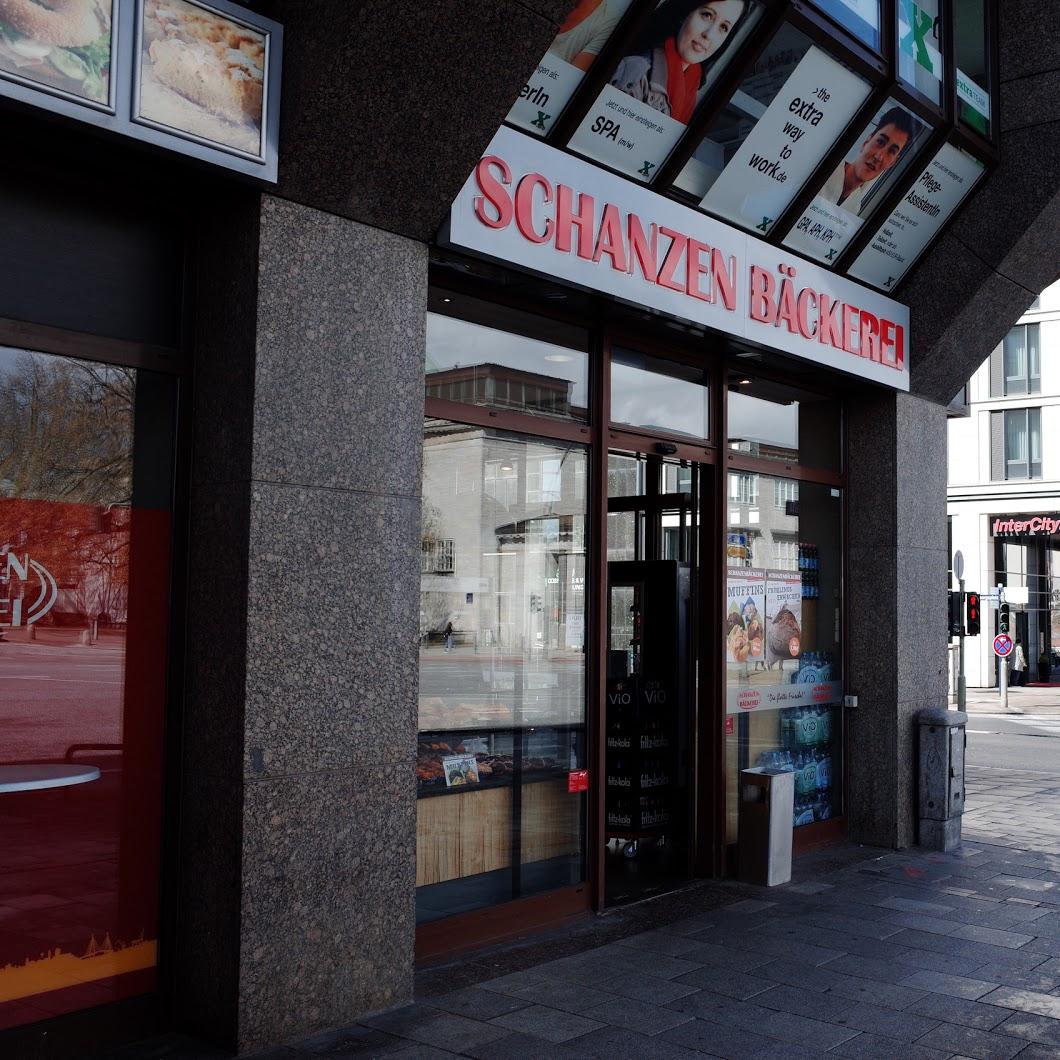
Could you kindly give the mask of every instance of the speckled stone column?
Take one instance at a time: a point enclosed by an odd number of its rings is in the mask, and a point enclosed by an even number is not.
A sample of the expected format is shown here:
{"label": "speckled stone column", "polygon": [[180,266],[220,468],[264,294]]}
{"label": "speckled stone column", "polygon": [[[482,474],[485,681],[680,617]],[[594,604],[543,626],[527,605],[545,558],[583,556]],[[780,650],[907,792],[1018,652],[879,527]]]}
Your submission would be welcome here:
{"label": "speckled stone column", "polygon": [[848,403],[848,563],[847,603],[848,689],[859,696],[859,707],[847,711],[850,833],[855,840],[890,847],[905,847],[916,842],[916,712],[925,707],[945,707],[947,691],[946,612],[946,412],[940,405],[905,394],[870,393]]}
{"label": "speckled stone column", "polygon": [[226,593],[221,619],[189,617],[189,654],[177,961],[179,1023],[249,1051],[411,999],[414,949],[415,827],[414,757],[417,680],[420,484],[427,265],[426,245],[271,196],[254,197],[253,216],[233,224],[231,246],[204,253],[200,275],[202,371],[196,394],[197,430],[192,512],[191,608],[217,614],[216,589]]}

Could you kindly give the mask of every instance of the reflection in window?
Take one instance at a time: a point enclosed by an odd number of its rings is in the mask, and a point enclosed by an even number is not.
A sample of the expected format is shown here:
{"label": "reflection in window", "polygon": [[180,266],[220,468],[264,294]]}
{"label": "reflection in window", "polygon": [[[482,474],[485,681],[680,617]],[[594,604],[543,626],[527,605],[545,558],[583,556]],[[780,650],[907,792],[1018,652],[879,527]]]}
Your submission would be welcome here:
{"label": "reflection in window", "polygon": [[[583,420],[587,418],[588,360],[585,333],[521,313],[507,313],[498,307],[464,298],[459,308],[487,320],[483,324],[436,312],[428,312],[425,397],[485,406],[545,417]],[[455,301],[432,293],[432,302],[444,305]],[[495,320],[500,327],[487,326]],[[522,334],[506,328],[525,330]]]}
{"label": "reflection in window", "polygon": [[905,171],[926,138],[928,127],[906,108],[890,98],[857,137],[846,154],[784,240],[786,245],[820,261],[832,263],[859,230],[867,217]]}
{"label": "reflection in window", "polygon": [[1042,473],[1041,408],[1004,410],[1004,439],[1005,479],[1041,479]]}
{"label": "reflection in window", "polygon": [[898,26],[898,72],[901,79],[915,88],[933,103],[941,103],[941,86],[943,75],[943,64],[939,0],[898,0],[897,8]]}
{"label": "reflection in window", "polygon": [[753,71],[741,84],[677,180],[677,186],[700,197],[702,206],[716,214],[760,233],[766,234],[840,135],[870,90],[868,84],[821,50],[812,46],[805,34],[785,24],[757,61]]}
{"label": "reflection in window", "polygon": [[611,375],[611,422],[663,432],[701,438],[707,437],[709,430],[709,401],[708,374],[705,370],[653,357],[631,350],[615,347],[612,352]]}
{"label": "reflection in window", "polygon": [[153,990],[158,928],[162,732],[165,680],[175,387],[173,380],[150,372],[0,348],[0,636],[0,784],[23,780],[27,788],[0,792],[0,889],[5,907],[19,910],[19,930],[0,930],[0,1029]]}
{"label": "reflection in window", "polygon": [[573,150],[643,182],[652,181],[719,76],[764,10],[759,0],[662,0],[648,17],[568,144]]}
{"label": "reflection in window", "polygon": [[960,120],[985,135],[990,132],[990,106],[987,47],[985,0],[955,0],[956,82]]}
{"label": "reflection in window", "polygon": [[591,68],[619,24],[631,0],[578,0],[559,28],[557,35],[523,89],[505,120],[533,134],[543,137],[549,133],[587,71]]}
{"label": "reflection in window", "polygon": [[743,375],[737,372],[730,375],[728,395],[728,446],[730,450],[761,458],[799,463],[835,470],[839,468],[840,438],[840,407],[838,401],[787,384]]}
{"label": "reflection in window", "polygon": [[[417,851],[417,916],[423,921],[579,882],[584,876],[584,795],[567,792],[567,772],[585,765],[586,517],[586,449],[432,419],[425,427],[421,548],[432,559],[421,574],[419,735],[416,773],[419,796]],[[458,498],[450,487],[454,479],[479,480],[479,489]]]}

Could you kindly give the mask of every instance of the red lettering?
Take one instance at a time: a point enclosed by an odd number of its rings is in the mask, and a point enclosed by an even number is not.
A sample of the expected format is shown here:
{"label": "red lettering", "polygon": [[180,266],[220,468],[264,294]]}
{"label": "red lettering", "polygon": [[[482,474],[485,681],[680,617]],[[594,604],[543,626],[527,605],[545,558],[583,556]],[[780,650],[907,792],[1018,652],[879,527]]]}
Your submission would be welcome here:
{"label": "red lettering", "polygon": [[854,345],[858,332],[858,323],[857,319],[858,311],[850,305],[843,303],[842,308],[842,343],[841,347],[845,352],[857,355],[858,351]]}
{"label": "red lettering", "polygon": [[657,282],[661,286],[683,293],[685,292],[685,286],[676,280],[676,273],[679,266],[688,241],[688,237],[664,226],[660,226],[660,232],[672,240],[661,268]]}
{"label": "red lettering", "polygon": [[559,183],[557,190],[555,245],[557,250],[564,253],[569,253],[572,246],[572,226],[578,226],[577,255],[586,260],[592,260],[595,211],[595,199],[584,193],[578,193],[578,207],[576,212],[572,210],[574,191],[565,185]]}
{"label": "red lettering", "polygon": [[[494,229],[503,229],[510,224],[513,214],[513,203],[504,186],[512,183],[512,173],[506,162],[497,156],[484,156],[475,167],[475,179],[482,196],[473,198],[473,208],[476,216],[482,224]],[[496,216],[491,216],[485,205],[487,201],[496,211]],[[493,175],[490,167],[494,167],[500,172],[500,182]]]}
{"label": "red lettering", "polygon": [[792,334],[796,334],[798,330],[797,313],[797,302],[793,282],[785,277],[780,286],[780,298],[776,326],[780,327],[783,323]]}
{"label": "red lettering", "polygon": [[874,315],[865,310],[861,310],[859,326],[859,347],[861,356],[875,362],[881,362],[880,344],[879,340],[880,322]]}
{"label": "red lettering", "polygon": [[751,283],[749,313],[751,319],[762,323],[771,324],[775,322],[777,314],[777,308],[774,297],[776,283],[773,274],[768,270],[752,265],[751,272]]}
{"label": "red lettering", "polygon": [[736,305],[736,286],[737,264],[735,256],[731,255],[727,260],[718,249],[714,248],[711,253],[712,281],[712,288],[716,301],[719,294],[724,307],[730,311],[735,311]]}
{"label": "red lettering", "polygon": [[1032,532],[1039,532],[1042,528],[1042,520],[1040,517],[1036,517],[1030,520],[1029,527]]}
{"label": "red lettering", "polygon": [[843,348],[839,317],[838,316],[842,303],[832,301],[829,295],[821,294],[820,299],[818,336],[818,341],[837,349]]}
{"label": "red lettering", "polygon": [[620,216],[617,207],[609,203],[604,208],[597,244],[593,257],[593,262],[599,262],[604,254],[610,256],[612,269],[623,272],[628,271],[627,257]]}
{"label": "red lettering", "polygon": [[[713,291],[709,287],[711,272],[710,256],[711,247],[689,236],[687,244],[686,277],[686,293],[692,297],[710,303],[714,301]],[[704,292],[700,286],[699,282],[702,276],[708,276],[708,289]],[[704,262],[701,255],[705,251],[708,255],[708,260]]]}
{"label": "red lettering", "polygon": [[640,219],[636,214],[630,213],[627,220],[629,249],[629,269],[631,276],[634,271],[634,263],[639,265],[641,273],[648,282],[655,283],[658,275],[657,258],[658,228],[653,222],[650,226],[650,241],[645,235]]}
{"label": "red lettering", "polygon": [[545,177],[535,172],[522,177],[518,183],[515,196],[515,215],[517,226],[522,235],[531,243],[540,244],[547,242],[552,238],[554,224],[551,218],[546,219],[543,233],[538,234],[534,228],[533,218],[534,210],[534,190],[539,187],[543,189],[543,201],[546,205],[551,202],[553,197],[552,187]]}
{"label": "red lettering", "polygon": [[896,369],[903,370],[904,362],[904,344],[905,329],[898,325],[888,322],[894,333],[893,346],[893,364]]}
{"label": "red lettering", "polygon": [[797,317],[799,332],[805,339],[811,340],[817,335],[818,325],[816,319],[811,325],[810,318],[810,312],[817,309],[817,294],[809,288],[804,288],[799,295],[797,305]]}

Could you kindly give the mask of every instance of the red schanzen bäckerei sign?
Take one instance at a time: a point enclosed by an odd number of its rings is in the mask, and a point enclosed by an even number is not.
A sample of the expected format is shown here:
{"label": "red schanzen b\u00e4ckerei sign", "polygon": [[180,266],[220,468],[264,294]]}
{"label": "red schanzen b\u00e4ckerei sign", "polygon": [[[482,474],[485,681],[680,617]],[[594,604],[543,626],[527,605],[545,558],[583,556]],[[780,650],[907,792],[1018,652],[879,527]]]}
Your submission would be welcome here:
{"label": "red schanzen b\u00e4ckerei sign", "polygon": [[451,244],[654,309],[898,389],[908,390],[909,310],[896,301],[624,179],[507,128],[500,129],[453,204],[447,238]]}

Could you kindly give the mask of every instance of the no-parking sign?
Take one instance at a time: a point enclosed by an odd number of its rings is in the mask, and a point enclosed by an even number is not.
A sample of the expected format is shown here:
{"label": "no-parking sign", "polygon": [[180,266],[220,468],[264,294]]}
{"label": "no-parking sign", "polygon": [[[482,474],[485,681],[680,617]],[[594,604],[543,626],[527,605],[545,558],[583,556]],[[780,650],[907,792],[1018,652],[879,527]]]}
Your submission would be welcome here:
{"label": "no-parking sign", "polygon": [[996,655],[1004,659],[1012,653],[1014,646],[1012,638],[1006,634],[999,634],[994,638],[993,645],[993,649]]}

